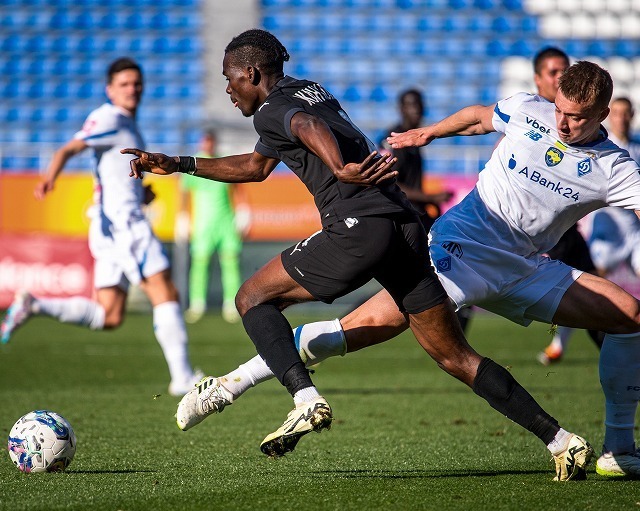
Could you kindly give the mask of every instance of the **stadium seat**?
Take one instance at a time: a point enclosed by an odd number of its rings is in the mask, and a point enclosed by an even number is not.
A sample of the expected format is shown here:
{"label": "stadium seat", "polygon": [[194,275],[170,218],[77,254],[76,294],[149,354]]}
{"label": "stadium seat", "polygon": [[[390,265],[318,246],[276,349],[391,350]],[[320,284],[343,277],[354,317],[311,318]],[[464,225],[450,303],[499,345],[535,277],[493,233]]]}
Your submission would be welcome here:
{"label": "stadium seat", "polygon": [[484,10],[490,10],[496,8],[498,5],[498,0],[474,0],[473,4],[475,8],[481,9]]}
{"label": "stadium seat", "polygon": [[111,14],[104,14],[100,19],[97,24],[100,29],[108,30],[117,28],[118,26],[117,18]]}
{"label": "stadium seat", "polygon": [[2,67],[2,74],[9,77],[16,76],[22,73],[21,62],[19,57],[15,55],[7,55],[6,61],[4,63]]}
{"label": "stadium seat", "polygon": [[522,11],[523,9],[523,1],[521,0],[503,0],[503,6],[507,9],[511,11]]}
{"label": "stadium seat", "polygon": [[582,38],[592,38],[596,32],[596,21],[592,16],[586,13],[579,13],[569,18],[570,26],[570,31],[571,37],[579,39]]}
{"label": "stadium seat", "polygon": [[383,85],[378,84],[373,87],[369,96],[369,100],[378,103],[383,103],[388,101],[394,97],[393,93],[389,89]]}
{"label": "stadium seat", "polygon": [[152,44],[152,49],[153,53],[161,54],[170,52],[171,46],[169,39],[166,37],[159,37],[154,40]]}
{"label": "stadium seat", "polygon": [[59,10],[54,13],[50,19],[49,26],[50,29],[59,30],[65,30],[71,27],[71,22],[69,18],[68,13],[64,10]]}
{"label": "stadium seat", "polygon": [[18,121],[20,118],[20,109],[16,107],[12,108],[7,109],[4,119],[5,122],[10,123]]}
{"label": "stadium seat", "polygon": [[85,31],[92,30],[96,24],[92,12],[87,10],[84,10],[77,14],[74,19],[72,23],[73,28],[77,30],[83,30]]}
{"label": "stadium seat", "polygon": [[535,15],[544,15],[555,12],[557,9],[557,4],[556,0],[524,0],[524,9],[528,14]]}
{"label": "stadium seat", "polygon": [[640,12],[630,13],[626,14],[621,17],[621,36],[623,37],[637,40],[640,33]]}
{"label": "stadium seat", "polygon": [[515,40],[511,46],[510,51],[510,55],[530,56],[534,54],[538,50],[539,46],[529,39],[527,38],[521,38],[516,40]]}
{"label": "stadium seat", "polygon": [[601,58],[611,54],[614,46],[612,41],[600,40],[592,40],[587,44],[587,49],[589,56],[593,56]]}
{"label": "stadium seat", "polygon": [[352,84],[345,89],[343,97],[344,101],[349,102],[359,102],[365,95],[358,85]]}
{"label": "stadium seat", "polygon": [[615,55],[623,57],[631,58],[636,57],[640,54],[640,42],[637,40],[621,39],[613,42]]}
{"label": "stadium seat", "polygon": [[149,28],[161,30],[167,29],[172,25],[166,13],[162,12],[158,12],[150,18],[149,24]]}
{"label": "stadium seat", "polygon": [[504,57],[510,54],[510,46],[505,42],[501,40],[497,39],[492,39],[487,43],[486,48],[486,52],[488,56],[493,57]]}
{"label": "stadium seat", "polygon": [[53,97],[59,99],[64,99],[69,97],[70,89],[67,81],[64,81],[56,85],[53,91]]}

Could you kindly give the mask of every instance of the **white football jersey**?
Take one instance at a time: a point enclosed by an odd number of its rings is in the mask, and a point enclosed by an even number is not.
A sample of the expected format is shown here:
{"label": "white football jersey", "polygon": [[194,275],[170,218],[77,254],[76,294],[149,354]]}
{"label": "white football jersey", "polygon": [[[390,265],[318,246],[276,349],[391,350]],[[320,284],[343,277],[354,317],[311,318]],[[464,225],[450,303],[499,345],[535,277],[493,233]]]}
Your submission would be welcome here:
{"label": "white football jersey", "polygon": [[141,218],[143,214],[141,208],[143,197],[143,189],[141,180],[129,177],[130,168],[129,163],[133,156],[120,154],[120,149],[130,147],[144,148],[144,142],[138,130],[135,118],[124,110],[109,103],[105,103],[90,113],[85,122],[81,131],[75,134],[74,138],[84,140],[95,152],[96,166],[94,172],[95,183],[94,194],[94,202],[100,209],[100,213],[108,218],[116,225],[120,225],[132,218]]}
{"label": "white football jersey", "polygon": [[493,117],[493,128],[505,135],[480,174],[476,187],[461,203],[444,214],[433,228],[443,233],[459,233],[468,238],[506,248],[513,253],[527,257],[545,252],[554,246],[566,230],[588,213],[607,205],[613,205],[629,209],[640,209],[640,170],[629,154],[610,141],[603,127],[601,139],[588,146],[568,146],[559,140],[556,128],[555,105],[536,95],[520,93],[497,103]]}

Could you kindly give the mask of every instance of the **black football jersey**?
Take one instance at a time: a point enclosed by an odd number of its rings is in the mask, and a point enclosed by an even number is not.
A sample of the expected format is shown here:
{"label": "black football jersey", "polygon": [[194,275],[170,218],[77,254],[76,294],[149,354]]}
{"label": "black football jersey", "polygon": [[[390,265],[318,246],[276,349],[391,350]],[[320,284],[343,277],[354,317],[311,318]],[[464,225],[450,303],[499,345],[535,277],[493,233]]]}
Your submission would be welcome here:
{"label": "black football jersey", "polygon": [[314,82],[286,76],[280,80],[254,115],[254,126],[260,138],[254,150],[267,157],[280,159],[300,178],[314,197],[323,225],[329,225],[335,221],[350,217],[380,215],[402,212],[413,209],[393,179],[379,185],[367,187],[343,183],[339,181],[321,159],[307,149],[291,132],[291,119],[297,112],[305,112],[321,119],[328,125],[336,138],[344,163],[361,163],[376,147],[350,119],[339,103],[326,89]]}

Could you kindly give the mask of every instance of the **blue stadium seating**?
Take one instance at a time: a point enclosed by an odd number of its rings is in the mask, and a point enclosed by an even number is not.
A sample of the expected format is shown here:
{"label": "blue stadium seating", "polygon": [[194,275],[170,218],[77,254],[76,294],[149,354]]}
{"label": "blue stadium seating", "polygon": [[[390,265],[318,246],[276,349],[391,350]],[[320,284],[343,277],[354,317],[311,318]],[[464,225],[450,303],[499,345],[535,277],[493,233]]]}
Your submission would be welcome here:
{"label": "blue stadium seating", "polygon": [[[407,87],[417,87],[424,90],[429,107],[428,120],[442,118],[465,104],[475,103],[490,104],[499,99],[502,61],[509,57],[520,56],[529,60],[541,48],[552,44],[563,48],[573,57],[594,56],[604,58],[617,55],[631,59],[640,57],[640,39],[599,39],[594,36],[588,40],[568,39],[559,40],[547,39],[540,33],[540,18],[525,11],[524,0],[262,0],[263,24],[282,39],[293,57],[290,72],[298,76],[311,78],[324,83],[349,110],[350,114],[365,131],[379,134],[381,119],[393,119],[396,115],[396,99],[399,92]],[[483,143],[478,139],[461,137],[452,143],[462,145]],[[464,160],[441,170],[464,170]],[[489,146],[496,142],[490,137],[482,137]]]}
{"label": "blue stadium seating", "polygon": [[[0,0],[0,120],[0,143],[62,143],[79,130],[88,113],[105,101],[104,80],[106,67],[112,60],[123,55],[131,55],[138,58],[147,75],[148,88],[141,119],[152,119],[162,123],[162,131],[154,134],[150,141],[180,143],[183,134],[178,127],[186,112],[191,120],[197,120],[205,93],[203,84],[205,68],[202,58],[202,44],[194,34],[201,25],[200,0],[112,0],[107,3],[101,0]],[[7,158],[3,151],[2,167],[19,171],[33,166],[38,169],[41,162],[28,158]],[[189,81],[168,81],[162,84],[153,81],[157,76],[189,76]],[[81,158],[80,165],[88,165],[88,160]]]}

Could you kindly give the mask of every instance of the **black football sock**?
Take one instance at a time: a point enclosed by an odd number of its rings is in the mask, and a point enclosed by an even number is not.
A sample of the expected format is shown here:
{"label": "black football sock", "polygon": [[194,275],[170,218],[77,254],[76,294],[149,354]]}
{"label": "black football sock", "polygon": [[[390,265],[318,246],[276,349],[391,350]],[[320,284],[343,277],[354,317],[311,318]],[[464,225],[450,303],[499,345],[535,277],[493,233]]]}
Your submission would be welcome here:
{"label": "black football sock", "polygon": [[483,398],[495,409],[537,436],[547,445],[552,441],[560,428],[557,421],[543,410],[535,400],[513,377],[507,370],[488,358],[484,358],[480,364],[473,385],[473,391],[478,395]]}
{"label": "black football sock", "polygon": [[295,344],[292,329],[287,320],[275,305],[262,304],[251,308],[244,314],[243,323],[246,331],[256,347],[257,351],[282,385],[284,385],[292,396],[299,390],[313,386],[309,373],[301,359]]}

